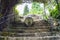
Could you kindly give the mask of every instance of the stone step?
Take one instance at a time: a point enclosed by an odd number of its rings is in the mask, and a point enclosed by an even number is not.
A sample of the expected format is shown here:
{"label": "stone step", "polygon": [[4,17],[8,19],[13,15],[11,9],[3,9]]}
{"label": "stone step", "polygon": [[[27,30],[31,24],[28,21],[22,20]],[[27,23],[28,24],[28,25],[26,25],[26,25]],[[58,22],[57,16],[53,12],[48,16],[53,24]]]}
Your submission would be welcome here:
{"label": "stone step", "polygon": [[50,32],[41,32],[29,33],[21,33],[9,32],[4,32],[0,33],[0,35],[4,35],[13,36],[17,36],[21,37],[19,36],[23,37],[21,36],[25,37],[29,36],[30,37],[35,37],[35,36],[39,37],[42,36],[40,37],[45,36],[51,36],[52,33]]}
{"label": "stone step", "polygon": [[[24,33],[12,32],[1,32],[0,34],[1,36],[5,35],[6,37],[6,35],[10,36],[14,36],[15,38],[15,36],[20,37],[38,37],[49,36],[56,35],[60,35],[60,33],[58,32],[41,32],[29,33]],[[52,33],[53,33],[53,34],[52,35]]]}
{"label": "stone step", "polygon": [[37,37],[35,36],[39,37],[46,36],[51,36],[51,32],[41,32],[39,33],[17,33],[16,36],[22,36],[27,37],[25,36],[31,37],[29,36],[33,37]]}
{"label": "stone step", "polygon": [[9,37],[1,36],[0,35],[0,40],[60,40],[60,36],[50,36],[38,37],[11,37],[7,36]]}
{"label": "stone step", "polygon": [[[51,36],[51,32],[44,32],[36,33],[38,32],[34,33],[17,33],[11,32],[13,33],[10,32],[6,35],[10,36],[14,36],[21,37],[40,37],[47,36]],[[3,33],[2,35],[4,35]]]}
{"label": "stone step", "polygon": [[9,32],[24,32],[29,33],[29,32],[33,33],[38,32],[48,32],[50,30],[48,29],[36,29],[32,28],[34,29],[8,29]]}
{"label": "stone step", "polygon": [[39,26],[35,27],[13,27],[10,29],[49,29],[51,27],[49,26],[42,26],[38,27]]}

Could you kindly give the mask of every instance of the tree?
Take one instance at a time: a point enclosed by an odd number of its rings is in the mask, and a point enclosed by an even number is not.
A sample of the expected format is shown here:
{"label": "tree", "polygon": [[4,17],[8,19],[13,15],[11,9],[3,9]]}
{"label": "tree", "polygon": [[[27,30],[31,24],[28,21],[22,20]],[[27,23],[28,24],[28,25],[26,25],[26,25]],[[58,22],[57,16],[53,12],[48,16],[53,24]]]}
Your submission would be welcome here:
{"label": "tree", "polygon": [[50,16],[56,19],[59,18],[60,20],[60,14],[58,13],[60,13],[59,9],[60,11],[60,7],[58,6],[60,6],[58,2],[58,0],[51,0],[53,1],[49,0],[49,2],[47,6],[46,7],[49,11],[50,12]]}
{"label": "tree", "polygon": [[[51,10],[50,13],[51,16],[56,19],[60,19],[60,14],[58,8],[58,4],[57,6],[56,4],[55,9]],[[59,6],[60,6],[60,5],[59,4]]]}
{"label": "tree", "polygon": [[40,6],[40,3],[34,2],[32,4],[32,8],[30,12],[32,14],[39,14],[43,12],[41,12],[42,10]]}
{"label": "tree", "polygon": [[[55,0],[50,0],[47,2],[47,5],[45,4],[45,8],[47,8],[49,11],[50,14],[49,17],[52,17],[52,16],[50,16],[50,15],[54,14],[52,12],[55,12],[51,10],[54,10],[56,8],[57,5]],[[55,13],[54,16],[55,16]],[[56,10],[55,10],[56,11]]]}
{"label": "tree", "polygon": [[24,9],[24,11],[23,15],[27,15],[29,12],[28,5],[26,5]]}

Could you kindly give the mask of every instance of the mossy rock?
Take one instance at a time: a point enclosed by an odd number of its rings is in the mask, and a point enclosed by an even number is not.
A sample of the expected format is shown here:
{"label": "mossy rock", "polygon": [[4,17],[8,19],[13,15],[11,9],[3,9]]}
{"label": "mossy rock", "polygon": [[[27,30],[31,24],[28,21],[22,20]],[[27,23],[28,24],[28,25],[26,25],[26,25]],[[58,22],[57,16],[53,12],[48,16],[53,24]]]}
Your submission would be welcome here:
{"label": "mossy rock", "polygon": [[2,36],[8,36],[10,34],[7,32],[2,32]]}

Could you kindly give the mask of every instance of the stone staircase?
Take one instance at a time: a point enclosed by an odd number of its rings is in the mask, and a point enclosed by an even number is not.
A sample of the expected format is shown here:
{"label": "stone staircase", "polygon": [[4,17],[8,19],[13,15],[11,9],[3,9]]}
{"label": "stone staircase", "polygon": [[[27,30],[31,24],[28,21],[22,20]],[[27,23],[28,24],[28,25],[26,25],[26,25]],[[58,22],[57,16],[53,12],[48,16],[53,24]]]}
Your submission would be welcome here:
{"label": "stone staircase", "polygon": [[[14,24],[14,25],[16,25],[16,26],[9,27],[7,30],[9,32],[9,35],[14,35],[14,36],[31,36],[31,37],[35,37],[35,36],[51,36],[52,32],[50,30],[51,25],[47,22],[46,21],[43,21],[43,22],[40,21],[40,22],[36,22],[36,23],[34,23],[34,25],[30,27],[26,27],[23,23],[19,23],[18,24],[16,23],[16,24]],[[13,25],[13,24],[12,25]]]}
{"label": "stone staircase", "polygon": [[[50,25],[44,25],[44,23],[41,22],[40,24],[38,22],[37,23],[35,23],[35,25],[32,26],[32,27],[27,27],[21,24],[19,24],[20,25],[15,27],[15,26],[14,27],[9,27],[8,30],[9,33],[8,33],[9,35],[5,37],[5,40],[7,40],[8,37],[8,40],[60,40],[60,36],[57,36],[60,35],[60,33],[59,32],[51,32],[50,29],[51,26]],[[46,22],[45,24],[47,24]],[[42,23],[42,24],[41,23]]]}
{"label": "stone staircase", "polygon": [[[38,36],[50,36],[51,34],[50,30],[49,29],[50,25],[46,25],[40,24],[38,22],[33,24],[36,24],[31,27],[27,27],[23,25],[22,26],[19,24],[21,26],[13,27],[12,29],[12,27],[8,29],[8,33],[9,32],[15,33],[16,36],[35,36],[33,37]],[[45,22],[45,24],[46,24],[46,23]]]}

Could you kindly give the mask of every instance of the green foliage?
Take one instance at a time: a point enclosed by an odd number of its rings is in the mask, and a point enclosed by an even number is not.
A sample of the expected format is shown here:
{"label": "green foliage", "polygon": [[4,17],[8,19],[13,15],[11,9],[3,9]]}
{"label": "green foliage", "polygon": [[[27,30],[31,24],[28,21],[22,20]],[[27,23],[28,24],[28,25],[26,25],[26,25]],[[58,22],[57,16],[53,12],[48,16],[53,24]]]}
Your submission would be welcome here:
{"label": "green foliage", "polygon": [[44,20],[46,20],[50,17],[47,15],[46,15],[44,16]]}
{"label": "green foliage", "polygon": [[50,14],[53,18],[57,18],[58,16],[59,15],[60,15],[59,13],[58,6],[56,6],[55,9],[51,10]]}
{"label": "green foliage", "polygon": [[24,9],[24,11],[23,15],[27,15],[29,12],[28,6],[26,5]]}
{"label": "green foliage", "polygon": [[19,13],[17,9],[16,8],[17,5],[16,5],[13,7],[14,19],[16,21],[20,20],[19,19]]}
{"label": "green foliage", "polygon": [[60,26],[59,26],[56,28],[58,32],[59,30],[60,32]]}
{"label": "green foliage", "polygon": [[41,10],[44,10],[40,7],[40,3],[34,2],[32,4],[32,8],[30,12],[32,14],[40,14],[44,11]]}
{"label": "green foliage", "polygon": [[0,18],[3,16],[0,12]]}
{"label": "green foliage", "polygon": [[60,2],[58,5],[55,0],[51,0],[53,1],[49,1],[51,2],[46,6],[48,9],[50,13],[50,16],[57,19],[58,18],[59,20],[60,16],[59,12],[60,13],[59,11],[60,7]]}
{"label": "green foliage", "polygon": [[13,7],[13,11],[14,11],[17,16],[18,14],[18,9],[17,11],[16,7],[17,6]]}

